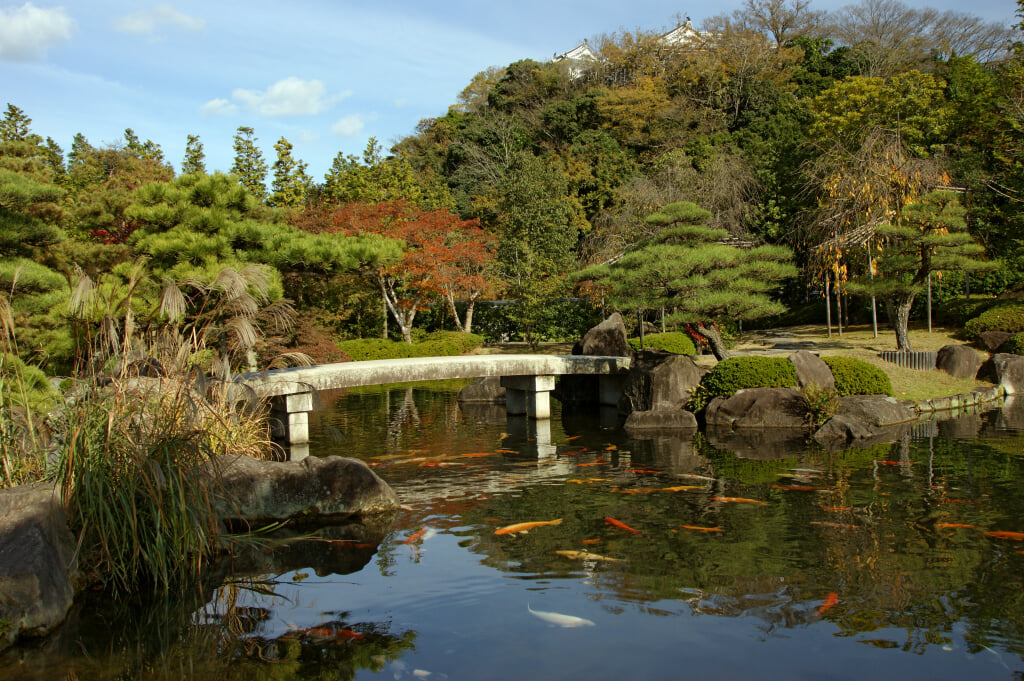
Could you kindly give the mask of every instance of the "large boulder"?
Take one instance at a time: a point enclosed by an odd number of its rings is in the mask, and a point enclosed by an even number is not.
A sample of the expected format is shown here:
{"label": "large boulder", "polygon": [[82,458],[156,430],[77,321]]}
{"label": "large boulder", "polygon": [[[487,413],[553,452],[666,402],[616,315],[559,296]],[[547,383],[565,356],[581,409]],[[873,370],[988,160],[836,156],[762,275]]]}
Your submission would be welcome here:
{"label": "large boulder", "polygon": [[628,343],[628,336],[625,325],[620,314],[616,312],[587,332],[580,341],[575,344],[572,350],[572,355],[606,356],[627,357],[632,356],[632,350]]}
{"label": "large boulder", "polygon": [[7,647],[20,635],[45,635],[63,621],[72,605],[75,593],[75,581],[79,578],[75,539],[68,527],[58,493],[52,484],[38,483],[0,491],[0,624],[0,647]]}
{"label": "large boulder", "polygon": [[1000,353],[994,355],[982,365],[978,372],[978,377],[992,381],[1001,387],[1007,396],[1024,392],[1024,357],[1007,353]]}
{"label": "large boulder", "polygon": [[951,344],[943,347],[936,353],[936,368],[942,370],[956,378],[975,378],[982,363],[983,359],[976,350],[965,345]]}
{"label": "large boulder", "polygon": [[[615,313],[588,331],[572,348],[572,355],[631,357],[633,353],[628,343],[626,327],[619,313]],[[595,375],[567,375],[560,377],[553,395],[564,404],[595,404],[600,402],[600,377]]]}
{"label": "large boulder", "polygon": [[390,486],[361,461],[337,456],[305,458],[299,461],[274,462],[258,460],[243,456],[218,457],[217,465],[221,494],[217,494],[216,509],[219,517],[230,525],[291,520],[334,520],[393,511],[399,507],[396,495]]}
{"label": "large boulder", "polygon": [[815,388],[821,390],[835,390],[835,379],[829,366],[817,355],[806,350],[800,350],[791,354],[788,358],[795,368],[799,387],[805,388]]}
{"label": "large boulder", "polygon": [[506,396],[506,389],[500,385],[501,376],[489,376],[476,378],[459,392],[457,398],[460,403],[504,404]]}
{"label": "large boulder", "polygon": [[895,441],[910,430],[910,424],[917,419],[917,415],[904,404],[889,396],[877,395],[856,395],[842,397],[838,412],[814,434],[814,439],[820,444],[830,449],[841,449],[851,445],[864,446],[886,441]]}
{"label": "large boulder", "polygon": [[715,398],[708,405],[705,418],[709,428],[728,429],[769,428],[800,429],[808,426],[808,412],[805,401],[799,390],[792,388],[752,388],[738,391],[732,396]]}
{"label": "large boulder", "polygon": [[995,352],[1007,341],[1014,335],[1012,333],[1003,331],[985,331],[978,334],[978,343],[989,353]]}
{"label": "large boulder", "polygon": [[690,398],[691,392],[700,382],[701,378],[707,373],[707,369],[698,367],[690,357],[654,350],[646,350],[636,354],[632,362],[624,384],[619,406],[620,413],[627,414],[650,411],[678,411],[684,409]]}
{"label": "large boulder", "polygon": [[638,431],[683,431],[694,432],[699,428],[695,415],[691,412],[680,409],[666,410],[637,411],[630,413],[624,424],[624,428],[631,433]]}

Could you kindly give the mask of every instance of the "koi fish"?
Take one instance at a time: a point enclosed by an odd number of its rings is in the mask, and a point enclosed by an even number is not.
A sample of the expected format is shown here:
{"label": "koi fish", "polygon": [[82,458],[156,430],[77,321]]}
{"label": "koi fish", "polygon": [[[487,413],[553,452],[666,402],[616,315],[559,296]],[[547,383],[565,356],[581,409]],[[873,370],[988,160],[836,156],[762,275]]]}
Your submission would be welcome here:
{"label": "koi fish", "polygon": [[657,470],[639,469],[627,469],[627,472],[637,474],[656,474],[662,472]]}
{"label": "koi fish", "polygon": [[599,538],[593,538],[591,539],[587,539],[581,540],[580,544],[588,545],[592,545],[600,542],[602,540]]}
{"label": "koi fish", "polygon": [[766,502],[745,498],[721,496],[715,496],[710,498],[712,501],[727,502],[750,503],[764,505],[766,505]]}
{"label": "koi fish", "polygon": [[498,453],[504,453],[513,454],[518,453],[517,450],[503,449],[496,449],[495,452]]}
{"label": "koi fish", "polygon": [[518,523],[500,528],[493,533],[496,535],[504,535],[522,533],[538,527],[545,526],[558,525],[562,523],[562,518],[549,521],[535,521]]}
{"label": "koi fish", "polygon": [[474,453],[467,453],[460,455],[463,458],[470,458],[487,457],[494,456],[494,453],[488,452],[476,452]]}
{"label": "koi fish", "polygon": [[935,523],[935,527],[940,529],[955,528],[960,528],[981,529],[978,525],[959,523],[952,523],[938,522],[940,523]]}
{"label": "koi fish", "polygon": [[820,616],[821,614],[839,603],[839,598],[837,593],[831,591],[827,596],[823,603],[816,611],[816,615]]}
{"label": "koi fish", "polygon": [[1017,541],[1024,541],[1024,532],[1004,531],[989,531],[984,533],[985,535],[989,536]]}
{"label": "koi fish", "polygon": [[632,495],[647,494],[655,492],[662,491],[658,488],[633,488],[629,489],[622,489],[617,491],[622,494],[628,494]]}
{"label": "koi fish", "polygon": [[591,553],[586,551],[564,550],[558,550],[554,552],[560,556],[573,560],[589,560],[603,562],[625,562],[623,559],[613,558]]}
{"label": "koi fish", "polygon": [[575,465],[578,467],[588,467],[602,465],[606,465],[604,464],[608,463],[599,458],[593,462],[578,464]]}
{"label": "koi fish", "polygon": [[575,435],[573,436],[565,437],[566,441],[573,441],[583,436],[580,435]]}
{"label": "koi fish", "polygon": [[609,482],[610,479],[603,478],[587,478],[585,479],[569,479],[565,482],[580,484],[590,483],[597,482]]}
{"label": "koi fish", "polygon": [[686,525],[680,525],[680,527],[684,529],[696,531],[711,532],[723,532],[722,528],[718,527],[706,527]]}
{"label": "koi fish", "polygon": [[613,451],[617,450],[617,446],[614,444],[610,444],[604,449],[607,451]]}
{"label": "koi fish", "polygon": [[566,451],[561,453],[563,454],[561,455],[568,456],[576,456],[580,453],[576,451]]}
{"label": "koi fish", "polygon": [[704,489],[704,486],[688,485],[683,485],[679,486],[676,486],[661,488],[660,491],[669,492],[674,492],[697,489]]}
{"label": "koi fish", "polygon": [[642,532],[631,527],[622,522],[610,517],[605,517],[605,523],[635,534],[641,534]]}
{"label": "koi fish", "polygon": [[411,535],[402,542],[404,544],[413,544],[418,540],[425,535],[428,529],[427,527],[423,527],[418,531]]}
{"label": "koi fish", "polygon": [[528,612],[538,618],[549,623],[565,628],[574,628],[586,626],[595,626],[594,622],[580,617],[553,612],[541,611],[534,611],[528,604]]}
{"label": "koi fish", "polygon": [[694,474],[677,474],[676,477],[714,482],[715,478],[707,476],[700,475]]}
{"label": "koi fish", "polygon": [[875,463],[879,464],[895,466],[904,466],[915,465],[917,462],[910,461],[906,462],[893,461],[887,460],[875,460]]}
{"label": "koi fish", "polygon": [[365,635],[354,631],[345,629],[335,631],[334,637],[339,640],[352,640],[365,638]]}
{"label": "koi fish", "polygon": [[326,639],[334,637],[334,630],[324,627],[312,627],[314,628],[300,629],[298,633],[315,638]]}
{"label": "koi fish", "polygon": [[832,489],[824,486],[794,485],[781,485],[773,484],[771,488],[788,491],[824,491]]}

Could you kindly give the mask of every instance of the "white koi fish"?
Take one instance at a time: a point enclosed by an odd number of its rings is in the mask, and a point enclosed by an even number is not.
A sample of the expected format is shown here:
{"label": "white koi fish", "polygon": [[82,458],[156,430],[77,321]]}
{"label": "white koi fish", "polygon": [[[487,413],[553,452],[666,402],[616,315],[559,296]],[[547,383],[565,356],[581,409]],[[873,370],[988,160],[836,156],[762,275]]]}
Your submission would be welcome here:
{"label": "white koi fish", "polygon": [[553,612],[541,611],[534,611],[528,604],[528,611],[536,617],[549,623],[565,628],[574,628],[586,626],[595,626],[594,622],[580,617]]}

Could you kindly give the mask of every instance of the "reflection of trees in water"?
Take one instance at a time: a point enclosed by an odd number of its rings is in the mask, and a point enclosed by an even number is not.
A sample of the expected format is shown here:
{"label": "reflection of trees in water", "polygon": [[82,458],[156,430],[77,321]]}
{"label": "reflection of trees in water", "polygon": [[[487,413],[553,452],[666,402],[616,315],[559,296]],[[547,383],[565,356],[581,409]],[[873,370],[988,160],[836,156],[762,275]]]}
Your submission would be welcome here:
{"label": "reflection of trees in water", "polygon": [[351,621],[347,612],[337,612],[312,627],[272,634],[275,609],[289,600],[276,592],[282,584],[271,579],[232,580],[211,592],[187,591],[156,600],[133,599],[114,606],[96,594],[77,606],[60,630],[35,645],[26,646],[0,655],[0,677],[44,681],[59,679],[100,681],[124,679],[151,681],[177,681],[184,678],[226,681],[257,679],[290,680],[307,679],[349,681],[361,668],[377,672],[415,646],[416,632],[391,633],[389,623]]}
{"label": "reflection of trees in water", "polygon": [[389,418],[387,430],[387,442],[389,446],[398,446],[402,440],[406,424],[410,424],[418,429],[421,423],[419,412],[415,402],[413,388],[410,386],[405,389],[397,407],[393,409],[390,403],[391,390],[387,393],[389,402],[388,409]]}

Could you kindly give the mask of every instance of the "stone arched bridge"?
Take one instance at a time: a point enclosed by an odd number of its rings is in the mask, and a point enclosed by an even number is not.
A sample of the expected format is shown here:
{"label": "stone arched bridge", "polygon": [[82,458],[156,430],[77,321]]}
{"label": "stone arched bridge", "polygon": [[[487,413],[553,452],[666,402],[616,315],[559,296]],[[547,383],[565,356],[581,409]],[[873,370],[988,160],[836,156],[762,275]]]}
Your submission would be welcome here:
{"label": "stone arched bridge", "polygon": [[602,404],[616,404],[621,391],[622,379],[629,369],[630,359],[626,357],[521,354],[517,355],[477,355],[450,357],[433,357],[349,362],[248,373],[236,376],[235,381],[248,386],[259,396],[270,398],[286,423],[288,441],[292,446],[308,442],[308,416],[314,406],[313,392],[350,387],[434,380],[498,376],[506,390],[506,407],[509,414],[524,414],[533,419],[550,419],[550,393],[557,375],[602,375],[600,400]]}

